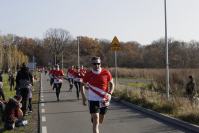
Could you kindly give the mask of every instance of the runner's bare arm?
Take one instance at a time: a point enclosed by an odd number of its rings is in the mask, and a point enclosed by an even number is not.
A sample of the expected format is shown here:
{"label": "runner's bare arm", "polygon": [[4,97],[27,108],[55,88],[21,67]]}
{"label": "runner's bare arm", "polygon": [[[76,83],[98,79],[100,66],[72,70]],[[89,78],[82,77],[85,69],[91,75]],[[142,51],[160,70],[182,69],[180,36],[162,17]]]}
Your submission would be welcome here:
{"label": "runner's bare arm", "polygon": [[84,107],[86,105],[86,101],[85,90],[85,84],[83,83],[81,83],[80,87],[80,91],[82,96],[82,100]]}
{"label": "runner's bare arm", "polygon": [[114,90],[114,84],[113,79],[109,82],[110,88],[109,87],[109,92],[112,96],[112,94]]}

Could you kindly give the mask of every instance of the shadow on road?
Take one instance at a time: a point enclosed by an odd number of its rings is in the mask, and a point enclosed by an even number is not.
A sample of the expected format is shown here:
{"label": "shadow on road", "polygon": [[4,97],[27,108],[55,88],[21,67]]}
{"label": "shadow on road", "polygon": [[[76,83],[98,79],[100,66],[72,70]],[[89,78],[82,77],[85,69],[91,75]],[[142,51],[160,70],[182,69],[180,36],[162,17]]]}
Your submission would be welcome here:
{"label": "shadow on road", "polygon": [[[55,93],[55,90],[46,90],[48,91],[44,90],[41,92],[46,94],[49,93]],[[65,93],[64,92],[66,93],[69,92],[71,93],[71,91],[65,90],[61,90],[60,94],[61,93]]]}
{"label": "shadow on road", "polygon": [[80,110],[76,111],[72,111],[62,112],[56,112],[50,113],[46,113],[46,115],[51,114],[63,114],[76,113],[84,113],[89,111],[87,110],[78,111]]}
{"label": "shadow on road", "polygon": [[[53,100],[45,101],[40,101],[40,103],[56,103],[69,102],[77,102],[79,100],[75,99],[65,99],[63,100],[57,101],[55,100],[51,101]],[[81,100],[81,99],[80,98],[80,100]]]}

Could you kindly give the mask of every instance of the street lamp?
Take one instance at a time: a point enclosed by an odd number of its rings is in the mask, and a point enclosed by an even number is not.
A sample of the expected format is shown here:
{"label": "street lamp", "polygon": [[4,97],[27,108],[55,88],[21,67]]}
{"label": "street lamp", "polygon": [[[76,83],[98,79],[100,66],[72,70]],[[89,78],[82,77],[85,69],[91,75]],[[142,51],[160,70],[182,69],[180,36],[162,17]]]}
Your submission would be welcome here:
{"label": "street lamp", "polygon": [[168,45],[167,30],[167,11],[166,6],[167,8],[166,4],[166,0],[164,0],[164,8],[165,22],[165,38],[166,52],[166,87],[167,95],[167,99],[169,99],[169,90],[170,86],[169,85],[169,65],[168,50]]}
{"label": "street lamp", "polygon": [[61,56],[62,60],[62,71],[63,69],[63,50],[62,53],[62,58]]}

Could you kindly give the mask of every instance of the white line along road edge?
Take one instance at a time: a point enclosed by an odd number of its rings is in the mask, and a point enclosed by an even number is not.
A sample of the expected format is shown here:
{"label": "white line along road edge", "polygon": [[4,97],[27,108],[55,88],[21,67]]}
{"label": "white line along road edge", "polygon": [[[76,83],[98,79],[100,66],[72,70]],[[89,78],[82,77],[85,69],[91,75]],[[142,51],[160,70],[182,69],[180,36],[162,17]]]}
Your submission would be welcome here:
{"label": "white line along road edge", "polygon": [[[41,75],[40,78],[41,76],[40,83],[40,92],[41,98],[40,102],[44,102],[44,101],[43,97],[44,99],[43,93],[42,80],[42,73]],[[47,127],[46,126],[42,126],[42,133],[47,133]],[[42,122],[46,122],[46,118],[47,117],[44,116],[40,117],[40,118]],[[42,108],[41,111],[42,114],[45,113],[45,109]],[[44,103],[40,103],[41,107],[44,107],[45,104]]]}

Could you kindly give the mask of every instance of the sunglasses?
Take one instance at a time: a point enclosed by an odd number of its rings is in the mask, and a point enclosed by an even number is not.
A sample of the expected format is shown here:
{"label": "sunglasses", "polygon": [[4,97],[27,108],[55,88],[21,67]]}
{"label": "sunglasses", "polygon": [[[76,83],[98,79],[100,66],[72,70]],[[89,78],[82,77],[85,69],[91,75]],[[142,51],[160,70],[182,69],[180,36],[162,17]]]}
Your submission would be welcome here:
{"label": "sunglasses", "polygon": [[100,63],[91,63],[94,65],[100,65]]}

